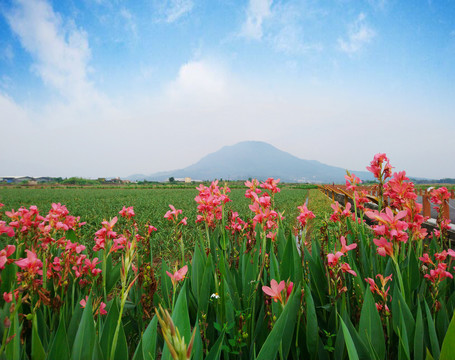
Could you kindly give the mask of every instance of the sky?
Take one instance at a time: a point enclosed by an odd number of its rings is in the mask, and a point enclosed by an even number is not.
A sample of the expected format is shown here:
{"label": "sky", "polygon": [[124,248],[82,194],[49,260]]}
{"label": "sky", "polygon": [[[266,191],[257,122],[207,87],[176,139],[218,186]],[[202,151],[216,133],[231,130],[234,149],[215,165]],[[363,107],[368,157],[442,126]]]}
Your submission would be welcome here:
{"label": "sky", "polygon": [[123,177],[186,167],[224,146],[247,140],[265,141],[298,157],[355,170],[364,170],[377,152],[386,153],[396,171],[406,170],[409,176],[433,178],[455,177],[455,0],[248,0],[0,0],[0,176]]}

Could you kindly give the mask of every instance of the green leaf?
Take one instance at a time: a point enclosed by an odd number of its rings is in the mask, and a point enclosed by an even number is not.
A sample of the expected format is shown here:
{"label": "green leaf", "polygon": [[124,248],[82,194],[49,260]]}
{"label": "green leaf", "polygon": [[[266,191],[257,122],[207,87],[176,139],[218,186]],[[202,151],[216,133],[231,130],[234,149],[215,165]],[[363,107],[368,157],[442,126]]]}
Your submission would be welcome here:
{"label": "green leaf", "polygon": [[209,353],[205,359],[206,360],[219,360],[221,355],[222,346],[225,334],[223,330],[221,334],[215,343],[212,347]]}
{"label": "green leaf", "polygon": [[[428,331],[430,339],[431,348],[433,357],[437,359],[439,359],[440,353],[440,349],[438,339],[436,333],[435,327],[431,312],[425,300],[424,301],[427,319]],[[427,356],[428,358],[428,353]]]}
{"label": "green leaf", "polygon": [[82,318],[82,316],[84,309],[80,306],[79,302],[76,302],[75,309],[73,310],[73,314],[68,328],[67,333],[68,344],[71,352],[76,335],[77,332]]}
{"label": "green leaf", "polygon": [[49,350],[48,359],[57,359],[59,358],[64,359],[68,359],[70,356],[70,351],[67,338],[66,327],[63,316],[61,316],[58,328],[55,336]]}
{"label": "green leaf", "polygon": [[107,273],[106,278],[106,293],[109,293],[120,279],[120,274],[121,262],[119,262],[114,266],[112,266],[112,261],[111,256],[108,256],[107,260],[106,273]]}
{"label": "green leaf", "polygon": [[33,318],[32,325],[32,352],[31,352],[33,360],[44,360],[45,358],[45,352],[42,343],[38,334],[37,325],[37,321],[36,314]]}
{"label": "green leaf", "polygon": [[106,318],[104,324],[101,335],[100,342],[100,346],[103,354],[106,359],[111,359],[110,353],[112,345],[112,341],[114,336],[119,315],[118,305],[116,300],[114,299],[111,304]]}
{"label": "green leaf", "polygon": [[369,288],[365,292],[364,301],[361,312],[359,327],[359,334],[365,344],[371,344],[379,359],[384,359],[386,351],[385,344],[385,340],[381,320],[379,315],[372,295]]}
{"label": "green leaf", "polygon": [[452,319],[449,325],[449,327],[444,338],[443,342],[439,359],[444,360],[455,359],[455,314],[453,314]]}
{"label": "green leaf", "polygon": [[203,275],[203,279],[198,296],[198,308],[199,312],[207,314],[208,304],[211,293],[211,287],[213,279],[212,258],[213,257],[209,256],[206,261],[205,268]]}
{"label": "green leaf", "polygon": [[95,344],[95,337],[96,335],[93,317],[92,308],[92,296],[90,295],[86,303],[82,316],[81,321],[78,328],[72,348],[71,359],[76,360],[92,360],[94,344]]}
{"label": "green leaf", "polygon": [[350,360],[359,360],[359,357],[357,351],[350,333],[346,325],[340,315],[340,319],[346,346],[347,348],[348,355]]}
{"label": "green leaf", "polygon": [[173,271],[169,271],[169,269],[166,263],[163,258],[161,268],[161,287],[163,298],[165,305],[164,307],[169,308],[171,307],[171,302],[169,298],[169,294],[172,294],[173,289],[172,284],[172,283],[169,276],[167,275],[166,271],[172,272]]}
{"label": "green leaf", "polygon": [[421,302],[418,302],[418,306],[416,319],[416,323],[414,335],[414,359],[417,360],[423,360],[425,355],[424,350],[424,330],[422,314],[420,303]]}
{"label": "green leaf", "polygon": [[318,342],[319,338],[318,329],[318,324],[316,311],[313,299],[310,288],[305,283],[305,290],[306,312],[307,317],[306,326],[306,344],[309,354],[313,354],[313,358],[317,355],[317,351],[313,351],[318,348]]}
{"label": "green leaf", "polygon": [[286,304],[282,313],[276,322],[272,330],[269,334],[260,351],[258,355],[257,360],[261,360],[274,359],[282,342],[286,327],[290,327],[295,328],[295,324],[299,306],[300,302],[301,289],[299,285],[298,287],[289,298],[287,304]]}
{"label": "green leaf", "polygon": [[[403,313],[401,311],[400,315],[401,319],[401,327],[398,332],[400,346],[399,349],[399,359],[402,359],[406,355],[406,359],[410,360],[410,349],[407,332],[405,322],[403,317]],[[404,356],[403,354],[404,351]]]}
{"label": "green leaf", "polygon": [[156,353],[157,331],[157,327],[158,319],[155,315],[147,327],[141,339],[142,343],[142,353],[144,359],[156,359]]}
{"label": "green leaf", "polygon": [[[187,303],[186,290],[187,282],[185,281],[178,296],[172,315],[172,319],[175,326],[179,331],[180,334],[185,340],[187,346],[191,338],[191,329]],[[163,351],[162,359],[167,360],[172,359],[170,352],[166,344]]]}
{"label": "green leaf", "polygon": [[392,313],[394,316],[392,317],[394,330],[397,332],[401,327],[401,318],[399,315],[401,312],[403,315],[404,323],[406,327],[406,332],[408,337],[409,345],[412,350],[413,344],[415,325],[415,321],[409,308],[398,286],[395,284],[392,301]]}
{"label": "green leaf", "polygon": [[426,356],[425,360],[434,360],[434,359],[428,349],[427,348]]}
{"label": "green leaf", "polygon": [[203,277],[206,259],[206,257],[202,254],[201,250],[197,241],[196,241],[194,250],[194,254],[192,262],[191,271],[191,280],[192,290],[193,294],[197,297],[200,291],[200,288],[203,281]]}
{"label": "green leaf", "polygon": [[115,354],[111,354],[112,343],[114,336],[117,324],[119,317],[119,310],[118,305],[116,300],[114,300],[110,307],[107,317],[104,324],[103,330],[101,335],[100,346],[102,353],[106,359],[115,359],[119,360],[128,358],[128,348],[125,334],[124,329],[122,325],[120,326],[119,331]]}

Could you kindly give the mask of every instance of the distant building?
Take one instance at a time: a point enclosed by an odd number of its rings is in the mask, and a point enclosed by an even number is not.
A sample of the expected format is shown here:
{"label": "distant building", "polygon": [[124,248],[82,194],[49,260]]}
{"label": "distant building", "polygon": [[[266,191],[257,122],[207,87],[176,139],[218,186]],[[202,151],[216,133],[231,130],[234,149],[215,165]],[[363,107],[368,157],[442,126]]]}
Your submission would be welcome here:
{"label": "distant building", "polygon": [[191,177],[185,177],[184,182],[187,183],[191,183],[192,181]]}

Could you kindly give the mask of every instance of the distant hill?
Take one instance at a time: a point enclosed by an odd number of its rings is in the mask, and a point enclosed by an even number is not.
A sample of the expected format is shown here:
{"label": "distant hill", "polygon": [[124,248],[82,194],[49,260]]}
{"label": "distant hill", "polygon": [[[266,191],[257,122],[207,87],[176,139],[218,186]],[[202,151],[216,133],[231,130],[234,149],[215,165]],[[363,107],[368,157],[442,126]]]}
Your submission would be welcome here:
{"label": "distant hill", "polygon": [[[318,161],[301,159],[264,142],[254,141],[244,141],[231,146],[226,146],[217,151],[206,156],[196,163],[183,169],[161,172],[149,175],[133,175],[127,178],[133,180],[166,181],[169,177],[180,178],[188,177],[199,180],[211,180],[215,179],[238,180],[253,178],[264,180],[269,177],[278,178],[285,182],[336,183],[345,183],[344,177],[346,170],[342,168],[326,165]],[[373,180],[372,174],[365,171],[353,171],[361,180]]]}

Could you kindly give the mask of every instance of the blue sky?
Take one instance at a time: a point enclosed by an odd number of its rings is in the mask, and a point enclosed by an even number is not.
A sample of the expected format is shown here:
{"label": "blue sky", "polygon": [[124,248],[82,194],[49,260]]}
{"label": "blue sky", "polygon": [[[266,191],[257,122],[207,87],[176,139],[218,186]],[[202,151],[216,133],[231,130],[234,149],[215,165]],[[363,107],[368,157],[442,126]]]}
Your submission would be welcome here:
{"label": "blue sky", "polygon": [[297,156],[351,169],[364,169],[376,152],[386,152],[397,170],[406,170],[410,176],[431,177],[455,177],[455,1],[341,0],[324,1],[228,0],[150,0],[144,1],[108,0],[7,0],[0,3],[0,125],[3,130],[0,175],[103,176],[127,176],[134,173],[149,173],[188,166],[208,153],[243,140],[262,140]]}

